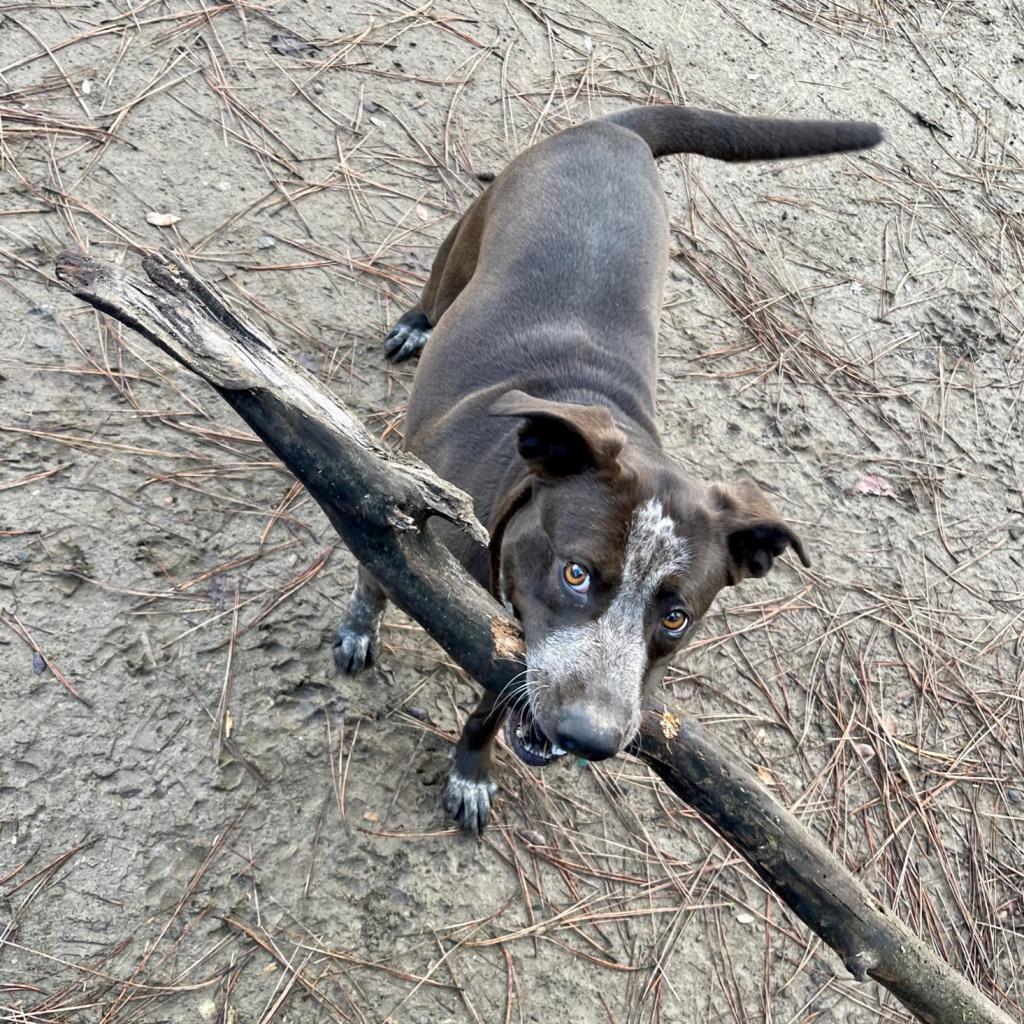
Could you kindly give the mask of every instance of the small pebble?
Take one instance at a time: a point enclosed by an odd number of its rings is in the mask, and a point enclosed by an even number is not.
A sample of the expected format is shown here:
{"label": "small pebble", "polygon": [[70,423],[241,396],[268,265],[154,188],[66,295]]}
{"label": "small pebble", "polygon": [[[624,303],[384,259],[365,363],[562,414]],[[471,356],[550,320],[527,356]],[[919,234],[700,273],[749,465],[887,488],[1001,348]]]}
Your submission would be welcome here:
{"label": "small pebble", "polygon": [[754,916],[748,913],[741,913],[736,916],[735,920],[742,925],[748,925],[754,923],[755,919]]}
{"label": "small pebble", "polygon": [[521,838],[530,845],[539,846],[543,846],[547,845],[547,841],[544,835],[534,830],[522,830],[520,833]]}
{"label": "small pebble", "polygon": [[271,236],[267,235],[262,235],[257,241],[258,248],[263,250],[272,248],[277,244],[275,239]]}
{"label": "small pebble", "polygon": [[427,710],[421,706],[411,705],[407,705],[405,708],[406,713],[415,719],[421,721],[429,721],[429,714]]}
{"label": "small pebble", "polygon": [[44,657],[38,652],[34,652],[32,658],[32,667],[34,674],[39,675],[46,671],[47,667],[47,663]]}
{"label": "small pebble", "polygon": [[1010,801],[1020,805],[1024,805],[1024,790],[1013,788],[1009,788],[1007,791],[1007,796]]}

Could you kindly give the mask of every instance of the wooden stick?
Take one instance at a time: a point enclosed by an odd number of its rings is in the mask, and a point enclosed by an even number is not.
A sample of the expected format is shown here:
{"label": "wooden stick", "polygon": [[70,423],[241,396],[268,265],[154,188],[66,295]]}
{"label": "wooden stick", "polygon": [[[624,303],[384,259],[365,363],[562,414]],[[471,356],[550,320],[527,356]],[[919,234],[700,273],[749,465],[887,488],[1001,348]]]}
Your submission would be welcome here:
{"label": "wooden stick", "polygon": [[717,744],[700,723],[662,708],[644,711],[639,755],[677,795],[705,818],[724,839],[746,858],[773,892],[840,957],[851,974],[860,982],[872,978],[887,988],[920,1019],[931,1024],[979,1024],[997,1021],[1012,1024],[1011,1019],[877,903],[853,874],[840,864],[824,843],[772,797],[748,766]]}
{"label": "wooden stick", "polygon": [[[473,515],[471,500],[412,456],[381,446],[313,376],[282,354],[167,251],[143,258],[148,281],[81,254],[65,253],[58,259],[56,274],[81,298],[136,330],[211,384],[309,490],[353,553],[385,587],[396,604],[418,621],[461,667],[487,690],[500,692],[522,669],[523,645],[520,627],[469,575],[432,533],[430,520],[436,516],[458,526],[483,545],[487,535]],[[1014,1022],[888,913],[810,831],[770,795],[747,766],[717,744],[698,723],[671,709],[645,710],[636,753],[746,859],[784,903],[837,953],[857,980],[876,979],[927,1024],[1010,1024]]]}

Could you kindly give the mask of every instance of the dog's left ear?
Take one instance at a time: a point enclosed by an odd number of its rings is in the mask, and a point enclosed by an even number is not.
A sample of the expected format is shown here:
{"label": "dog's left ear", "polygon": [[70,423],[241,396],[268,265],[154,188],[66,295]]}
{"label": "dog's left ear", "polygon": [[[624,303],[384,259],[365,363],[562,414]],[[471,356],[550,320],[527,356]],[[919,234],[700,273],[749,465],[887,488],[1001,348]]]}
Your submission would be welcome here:
{"label": "dog's left ear", "polygon": [[765,494],[752,481],[729,486],[716,484],[711,487],[712,502],[723,528],[728,546],[727,584],[734,585],[749,577],[761,578],[769,572],[776,557],[791,546],[806,568],[811,564],[799,536],[780,517]]}
{"label": "dog's left ear", "polygon": [[490,415],[506,417],[522,417],[525,421],[519,432],[519,451],[532,473],[542,478],[553,479],[569,476],[591,469],[605,470],[614,468],[627,439],[623,431],[616,425],[609,409],[605,407],[556,402],[533,397],[521,391],[513,390],[500,397],[490,408]]}

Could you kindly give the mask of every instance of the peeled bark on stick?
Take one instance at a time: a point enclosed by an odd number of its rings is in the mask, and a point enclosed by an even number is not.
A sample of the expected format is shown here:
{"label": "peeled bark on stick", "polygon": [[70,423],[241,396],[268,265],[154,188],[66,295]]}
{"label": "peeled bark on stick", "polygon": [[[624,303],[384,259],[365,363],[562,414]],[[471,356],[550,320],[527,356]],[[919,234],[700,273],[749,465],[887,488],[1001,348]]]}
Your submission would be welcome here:
{"label": "peeled bark on stick", "polygon": [[[520,672],[523,648],[520,628],[432,534],[429,520],[436,516],[456,524],[483,545],[487,534],[475,518],[470,498],[411,456],[380,445],[311,374],[300,368],[196,278],[177,257],[163,251],[143,258],[147,280],[81,254],[64,253],[57,262],[57,275],[80,298],[131,327],[211,384],[309,490],[353,553],[385,587],[394,602],[417,621],[471,677],[488,690],[499,692]],[[926,1024],[1014,1024],[1013,1020],[889,914],[808,829],[775,800],[746,765],[716,743],[699,723],[663,706],[645,712],[635,752],[753,866],[761,878],[799,918],[837,952],[855,979],[879,981]]]}

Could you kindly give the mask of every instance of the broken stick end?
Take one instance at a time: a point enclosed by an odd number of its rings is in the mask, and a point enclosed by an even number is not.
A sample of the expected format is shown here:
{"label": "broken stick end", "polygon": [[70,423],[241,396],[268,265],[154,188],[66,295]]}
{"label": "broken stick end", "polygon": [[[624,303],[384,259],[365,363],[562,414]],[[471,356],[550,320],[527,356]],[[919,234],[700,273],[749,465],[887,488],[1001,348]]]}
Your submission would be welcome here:
{"label": "broken stick end", "polygon": [[102,271],[105,266],[84,253],[73,250],[65,250],[59,254],[55,267],[55,273],[58,280],[67,285],[77,294],[90,290],[97,273]]}

